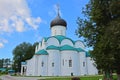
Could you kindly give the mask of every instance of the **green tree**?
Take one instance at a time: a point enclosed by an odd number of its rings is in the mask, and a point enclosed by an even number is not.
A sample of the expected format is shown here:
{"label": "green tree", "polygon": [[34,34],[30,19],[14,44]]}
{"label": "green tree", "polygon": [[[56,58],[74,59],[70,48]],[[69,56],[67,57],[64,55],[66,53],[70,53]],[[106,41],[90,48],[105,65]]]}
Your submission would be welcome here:
{"label": "green tree", "polygon": [[13,68],[18,72],[20,72],[21,68],[21,62],[23,62],[29,59],[31,59],[35,52],[35,45],[38,43],[36,43],[33,45],[29,43],[24,42],[15,47],[15,49],[13,51],[13,62],[14,60]]}
{"label": "green tree", "polygon": [[3,59],[0,59],[0,68],[3,68]]}
{"label": "green tree", "polygon": [[120,58],[120,18],[111,22],[110,26],[113,26],[110,28],[111,30],[110,29],[111,33],[110,32],[108,36],[110,37],[108,37],[109,39],[111,50],[110,51],[115,54],[113,54],[114,56],[114,68],[116,71],[118,76],[118,80],[120,80],[120,60],[119,62]]}
{"label": "green tree", "polygon": [[105,78],[110,79],[110,74],[111,70],[115,69],[119,75],[119,67],[120,63],[118,61],[120,58],[118,55],[119,55],[120,51],[120,9],[119,11],[120,5],[119,0],[90,0],[90,2],[88,3],[83,11],[83,15],[84,14],[86,18],[84,19],[78,18],[77,22],[79,27],[78,26],[78,30],[76,32],[79,37],[84,37],[84,39],[86,42],[88,46],[92,46],[93,47],[92,56],[96,63],[98,69],[103,69],[101,70],[105,71]]}

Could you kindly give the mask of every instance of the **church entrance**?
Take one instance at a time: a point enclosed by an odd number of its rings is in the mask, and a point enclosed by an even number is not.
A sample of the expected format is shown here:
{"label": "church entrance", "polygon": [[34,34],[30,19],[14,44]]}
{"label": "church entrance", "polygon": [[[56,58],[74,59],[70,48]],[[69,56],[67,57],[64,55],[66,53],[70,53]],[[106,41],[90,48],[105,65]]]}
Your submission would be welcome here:
{"label": "church entrance", "polygon": [[71,73],[71,76],[73,76],[73,73]]}

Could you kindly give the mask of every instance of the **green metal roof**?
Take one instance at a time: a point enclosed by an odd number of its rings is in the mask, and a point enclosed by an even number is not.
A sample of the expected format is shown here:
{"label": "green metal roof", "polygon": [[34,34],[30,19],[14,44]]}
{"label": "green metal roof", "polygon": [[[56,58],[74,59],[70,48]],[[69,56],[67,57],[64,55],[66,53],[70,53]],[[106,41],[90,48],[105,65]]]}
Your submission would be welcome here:
{"label": "green metal roof", "polygon": [[91,56],[89,52],[86,52],[86,57],[90,57]]}
{"label": "green metal roof", "polygon": [[57,35],[55,36],[47,37],[46,39],[44,36],[45,41],[49,40],[48,39],[53,37],[57,39],[59,42],[60,43],[65,39],[66,39],[70,40],[74,45],[75,42],[71,39],[61,35]]}
{"label": "green metal roof", "polygon": [[45,49],[47,50],[51,50],[51,49],[55,50],[59,50],[59,47],[52,45],[49,46]]}
{"label": "green metal roof", "polygon": [[80,48],[76,48],[78,52],[86,52],[84,50]]}
{"label": "green metal roof", "polygon": [[38,55],[48,55],[48,52],[46,50],[42,49],[43,50],[40,50],[34,54]]}
{"label": "green metal roof", "polygon": [[68,50],[81,52],[85,52],[86,56],[86,57],[90,57],[91,56],[89,52],[87,52],[84,50],[80,48],[75,48],[71,46],[67,45],[62,45],[64,46],[59,47],[52,45],[48,46],[45,51],[43,48],[42,50],[40,50],[34,54],[39,55],[48,55],[48,52],[46,50],[59,50],[61,51]]}
{"label": "green metal roof", "polygon": [[0,68],[0,71],[4,72],[5,70],[6,72],[6,68]]}
{"label": "green metal roof", "polygon": [[66,50],[70,50],[77,51],[77,49],[73,47],[68,45],[65,45],[61,47],[60,48],[61,51]]}
{"label": "green metal roof", "polygon": [[22,65],[26,65],[28,63],[26,62],[21,62]]}

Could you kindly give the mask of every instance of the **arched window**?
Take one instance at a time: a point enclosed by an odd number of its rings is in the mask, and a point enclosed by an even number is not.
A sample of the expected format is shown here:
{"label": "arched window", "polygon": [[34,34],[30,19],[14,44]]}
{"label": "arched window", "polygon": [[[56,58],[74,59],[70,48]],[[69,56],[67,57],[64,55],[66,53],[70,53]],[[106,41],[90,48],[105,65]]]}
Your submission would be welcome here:
{"label": "arched window", "polygon": [[85,67],[85,62],[83,62],[83,67]]}
{"label": "arched window", "polygon": [[41,66],[43,67],[44,66],[44,62],[42,60]]}
{"label": "arched window", "polygon": [[72,67],[72,60],[70,58],[69,63],[69,67]]}
{"label": "arched window", "polygon": [[52,67],[54,67],[54,61],[52,64]]}
{"label": "arched window", "polygon": [[64,58],[63,60],[63,67],[64,65]]}

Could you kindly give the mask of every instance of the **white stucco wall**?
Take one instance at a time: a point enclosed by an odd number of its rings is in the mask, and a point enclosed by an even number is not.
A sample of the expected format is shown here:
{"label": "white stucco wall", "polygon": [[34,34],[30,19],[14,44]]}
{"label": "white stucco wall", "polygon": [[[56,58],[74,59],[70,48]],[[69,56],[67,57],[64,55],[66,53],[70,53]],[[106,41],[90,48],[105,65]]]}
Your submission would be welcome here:
{"label": "white stucco wall", "polygon": [[79,52],[80,60],[80,64],[79,62],[80,66],[80,75],[86,75],[87,74],[86,67],[87,66],[86,63],[86,57],[85,52]]}
{"label": "white stucco wall", "polygon": [[35,52],[39,51],[38,50],[38,44],[35,48]]}
{"label": "white stucco wall", "polygon": [[[78,65],[79,62],[78,57],[79,57],[77,52],[75,51],[61,51],[61,76],[71,76],[71,73],[73,73],[73,75],[79,75],[78,70],[79,72],[79,63]],[[72,60],[72,67],[69,67],[69,60]],[[64,66],[63,63],[63,59],[64,61]]]}
{"label": "white stucco wall", "polygon": [[35,71],[35,58],[37,57],[33,56],[31,59],[26,61],[27,62],[27,66],[26,75],[29,76],[34,76],[35,74],[34,75]]}
{"label": "white stucco wall", "polygon": [[57,26],[53,26],[51,29],[51,36],[60,35],[61,35],[65,36],[66,34],[66,27],[58,25]]}
{"label": "white stucco wall", "polygon": [[94,66],[94,61],[89,57],[87,57],[87,71],[88,75],[94,75],[98,74],[98,71],[95,65]]}
{"label": "white stucco wall", "polygon": [[45,49],[47,44],[46,43],[44,39],[42,39],[42,44],[41,49]]}
{"label": "white stucco wall", "polygon": [[47,75],[48,72],[48,68],[47,70],[48,64],[48,55],[39,55],[38,60],[38,75],[41,76],[47,76],[48,74]]}
{"label": "white stucco wall", "polygon": [[39,42],[38,46],[38,50],[40,50],[42,46],[41,47],[41,42]]}
{"label": "white stucco wall", "polygon": [[[48,63],[48,76],[59,76],[60,74],[60,54],[59,50],[47,50],[49,54]],[[54,66],[52,66],[52,63],[54,63]]]}
{"label": "white stucco wall", "polygon": [[39,57],[38,59],[39,55],[34,55],[35,57],[35,65],[34,66],[36,67],[33,67],[35,70],[33,75],[35,76],[39,76],[38,73],[38,67],[39,61],[38,63]]}

